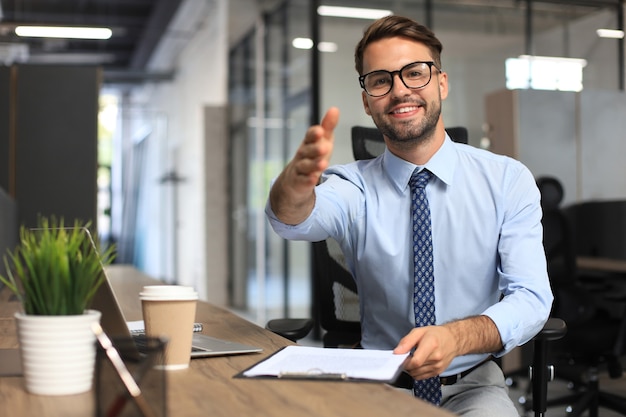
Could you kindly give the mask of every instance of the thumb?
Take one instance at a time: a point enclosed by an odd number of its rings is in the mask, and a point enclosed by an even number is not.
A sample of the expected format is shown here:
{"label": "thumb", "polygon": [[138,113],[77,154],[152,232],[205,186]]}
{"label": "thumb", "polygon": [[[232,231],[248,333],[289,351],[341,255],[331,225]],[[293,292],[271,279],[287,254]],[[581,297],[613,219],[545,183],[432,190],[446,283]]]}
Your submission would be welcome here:
{"label": "thumb", "polygon": [[393,351],[394,354],[403,354],[409,352],[416,347],[417,341],[417,337],[412,330],[411,332],[401,339],[398,344]]}
{"label": "thumb", "polygon": [[327,136],[331,136],[334,130],[338,123],[339,119],[339,115],[340,113],[338,107],[332,107],[328,109],[321,122],[321,125],[325,132]]}

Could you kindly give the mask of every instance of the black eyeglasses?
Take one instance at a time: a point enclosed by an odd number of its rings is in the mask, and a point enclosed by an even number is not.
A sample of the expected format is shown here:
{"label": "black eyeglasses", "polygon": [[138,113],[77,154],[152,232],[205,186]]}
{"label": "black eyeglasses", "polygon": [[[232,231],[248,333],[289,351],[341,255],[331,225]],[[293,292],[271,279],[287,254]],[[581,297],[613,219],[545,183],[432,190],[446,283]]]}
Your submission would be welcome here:
{"label": "black eyeglasses", "polygon": [[399,70],[395,71],[378,70],[363,75],[359,77],[360,86],[364,89],[367,94],[373,97],[378,97],[383,96],[389,93],[393,87],[394,78],[397,73],[401,80],[406,87],[412,89],[416,89],[424,87],[430,82],[432,75],[432,67],[440,71],[433,61],[417,61],[406,65]]}

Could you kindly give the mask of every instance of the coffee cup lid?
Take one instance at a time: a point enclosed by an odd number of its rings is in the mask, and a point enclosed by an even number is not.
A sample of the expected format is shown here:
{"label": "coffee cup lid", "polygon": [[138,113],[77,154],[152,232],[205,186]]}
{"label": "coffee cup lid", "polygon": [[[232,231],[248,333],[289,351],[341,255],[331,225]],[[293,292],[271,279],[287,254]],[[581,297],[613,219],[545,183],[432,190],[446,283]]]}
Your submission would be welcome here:
{"label": "coffee cup lid", "polygon": [[198,296],[197,292],[192,287],[176,285],[151,285],[147,286],[144,286],[142,292],[138,293],[141,300],[155,301],[164,300],[197,300]]}

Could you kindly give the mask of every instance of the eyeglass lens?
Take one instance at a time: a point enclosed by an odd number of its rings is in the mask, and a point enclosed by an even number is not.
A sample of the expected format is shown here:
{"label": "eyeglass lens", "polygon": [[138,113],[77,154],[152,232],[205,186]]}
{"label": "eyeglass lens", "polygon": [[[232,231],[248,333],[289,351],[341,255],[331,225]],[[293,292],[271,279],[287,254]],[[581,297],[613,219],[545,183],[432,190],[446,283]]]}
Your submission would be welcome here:
{"label": "eyeglass lens", "polygon": [[395,74],[399,74],[400,78],[407,88],[417,89],[423,87],[429,83],[431,78],[431,63],[423,62],[416,62],[407,65],[398,71],[391,72],[384,70],[375,71],[365,75],[363,79],[363,86],[367,93],[373,96],[381,96],[390,92],[393,86],[394,78]]}

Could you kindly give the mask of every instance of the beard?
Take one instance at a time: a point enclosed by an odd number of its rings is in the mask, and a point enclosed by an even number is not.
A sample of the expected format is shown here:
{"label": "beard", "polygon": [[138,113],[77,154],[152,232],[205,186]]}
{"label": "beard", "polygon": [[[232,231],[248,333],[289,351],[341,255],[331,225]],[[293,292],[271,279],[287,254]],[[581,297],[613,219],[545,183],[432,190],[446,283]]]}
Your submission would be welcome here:
{"label": "beard", "polygon": [[375,124],[381,133],[391,142],[395,145],[405,149],[409,149],[419,144],[427,142],[434,134],[441,112],[441,101],[434,100],[427,104],[424,100],[416,100],[412,99],[408,100],[397,101],[390,103],[389,108],[402,103],[410,103],[422,106],[425,111],[424,116],[421,120],[417,121],[413,120],[399,121],[392,120],[388,117],[389,111],[386,109],[384,113],[372,116]]}

